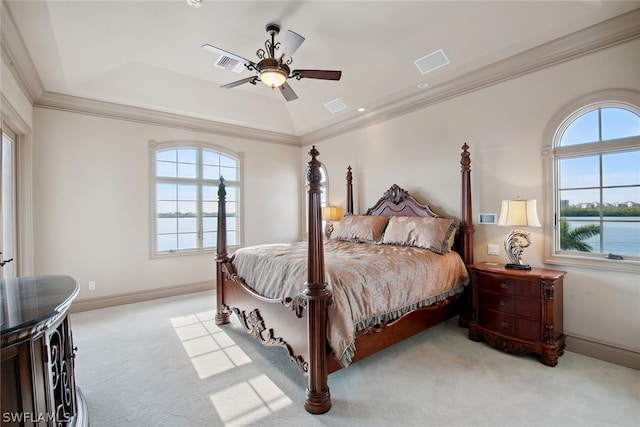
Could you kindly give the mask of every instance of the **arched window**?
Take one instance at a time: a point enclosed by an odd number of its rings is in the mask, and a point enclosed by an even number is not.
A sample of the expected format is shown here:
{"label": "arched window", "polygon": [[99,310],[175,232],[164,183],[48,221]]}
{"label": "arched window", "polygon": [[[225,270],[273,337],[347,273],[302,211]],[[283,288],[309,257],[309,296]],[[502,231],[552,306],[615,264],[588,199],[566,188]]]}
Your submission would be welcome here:
{"label": "arched window", "polygon": [[196,143],[151,143],[153,176],[152,245],[152,255],[163,255],[208,250],[215,250],[217,242],[217,191],[221,176],[224,177],[226,186],[227,242],[229,246],[239,246],[239,215],[240,161],[237,156],[206,144]]}
{"label": "arched window", "polygon": [[324,207],[328,205],[328,182],[327,173],[325,167],[321,163],[320,167],[321,179],[320,184],[321,182],[321,207]]}
{"label": "arched window", "polygon": [[640,261],[640,107],[638,102],[631,102],[635,96],[620,96],[622,91],[601,94],[602,98],[587,103],[566,116],[554,133],[551,153],[552,211],[552,227],[553,238],[550,242],[549,255],[551,260],[603,265],[614,267],[614,262],[627,261],[626,265]]}

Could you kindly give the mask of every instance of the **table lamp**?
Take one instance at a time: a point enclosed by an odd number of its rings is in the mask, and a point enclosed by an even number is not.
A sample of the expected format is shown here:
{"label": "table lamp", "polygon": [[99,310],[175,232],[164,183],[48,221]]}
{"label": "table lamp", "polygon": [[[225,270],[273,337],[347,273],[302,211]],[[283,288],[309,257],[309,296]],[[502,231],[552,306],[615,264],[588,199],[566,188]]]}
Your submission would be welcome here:
{"label": "table lamp", "polygon": [[[536,200],[518,200],[503,200],[501,206],[500,214],[498,220],[497,225],[503,226],[524,227],[541,227],[537,214]],[[521,257],[524,249],[531,244],[530,236],[529,232],[517,229],[513,229],[509,235],[505,238],[505,249],[511,263],[506,264],[505,268],[524,270],[531,270],[531,266],[523,264]]]}
{"label": "table lamp", "polygon": [[322,215],[323,221],[324,219],[326,223],[325,230],[325,235],[327,239],[329,239],[334,229],[333,221],[339,221],[342,216],[342,211],[339,207],[331,206],[327,206],[322,208]]}

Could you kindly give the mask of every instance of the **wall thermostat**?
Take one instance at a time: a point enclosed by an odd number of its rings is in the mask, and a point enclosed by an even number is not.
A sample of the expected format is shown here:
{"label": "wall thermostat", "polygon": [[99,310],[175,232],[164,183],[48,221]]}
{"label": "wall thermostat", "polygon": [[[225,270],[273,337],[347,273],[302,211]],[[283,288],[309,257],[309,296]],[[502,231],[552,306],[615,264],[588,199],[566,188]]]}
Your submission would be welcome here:
{"label": "wall thermostat", "polygon": [[482,224],[496,224],[497,220],[497,214],[495,213],[483,213],[479,214],[479,223]]}

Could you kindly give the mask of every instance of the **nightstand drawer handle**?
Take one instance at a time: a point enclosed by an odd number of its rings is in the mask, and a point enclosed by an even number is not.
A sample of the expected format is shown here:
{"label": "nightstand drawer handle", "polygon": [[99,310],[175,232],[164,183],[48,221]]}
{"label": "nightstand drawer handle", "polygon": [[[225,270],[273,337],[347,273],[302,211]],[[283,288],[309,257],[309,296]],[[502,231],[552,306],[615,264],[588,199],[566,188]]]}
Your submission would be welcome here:
{"label": "nightstand drawer handle", "polygon": [[500,305],[503,307],[505,307],[505,308],[509,306],[509,305],[508,301],[503,301],[505,300],[501,301]]}
{"label": "nightstand drawer handle", "polygon": [[503,282],[501,282],[500,285],[501,288],[506,290],[507,288],[508,290],[508,284]]}
{"label": "nightstand drawer handle", "polygon": [[505,321],[503,321],[500,323],[501,327],[505,328],[509,326],[509,323]]}

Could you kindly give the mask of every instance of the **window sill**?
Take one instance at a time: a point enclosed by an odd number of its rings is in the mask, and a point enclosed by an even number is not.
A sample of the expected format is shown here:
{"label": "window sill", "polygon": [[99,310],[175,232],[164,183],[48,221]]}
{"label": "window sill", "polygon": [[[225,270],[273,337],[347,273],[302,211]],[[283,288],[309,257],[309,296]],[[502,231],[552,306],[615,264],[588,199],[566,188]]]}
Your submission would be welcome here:
{"label": "window sill", "polygon": [[561,255],[557,254],[550,256],[546,256],[544,260],[545,264],[586,268],[604,270],[623,272],[640,273],[640,261],[636,260],[622,259],[624,260],[613,260],[602,257],[603,258],[593,257],[584,257],[568,255]]}

